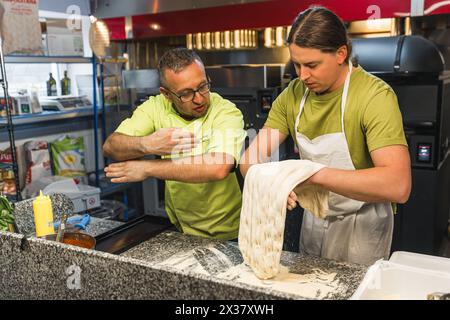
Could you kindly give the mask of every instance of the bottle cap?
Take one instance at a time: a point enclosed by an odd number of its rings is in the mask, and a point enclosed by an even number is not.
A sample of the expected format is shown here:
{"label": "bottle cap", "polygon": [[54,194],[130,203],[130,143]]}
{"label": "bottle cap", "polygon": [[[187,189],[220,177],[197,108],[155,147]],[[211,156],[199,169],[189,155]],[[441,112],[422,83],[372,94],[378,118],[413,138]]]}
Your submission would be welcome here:
{"label": "bottle cap", "polygon": [[49,196],[43,195],[42,190],[40,190],[40,193],[38,197],[37,196],[35,201],[43,201],[50,200]]}

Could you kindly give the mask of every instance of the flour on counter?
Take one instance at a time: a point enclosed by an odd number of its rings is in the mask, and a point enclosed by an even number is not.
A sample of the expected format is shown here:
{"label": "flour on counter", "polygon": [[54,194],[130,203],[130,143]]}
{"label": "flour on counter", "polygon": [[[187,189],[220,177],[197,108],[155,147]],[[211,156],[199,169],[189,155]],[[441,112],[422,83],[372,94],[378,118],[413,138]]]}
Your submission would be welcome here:
{"label": "flour on counter", "polygon": [[235,281],[286,293],[298,295],[304,298],[317,299],[325,299],[331,295],[336,293],[342,289],[339,280],[336,279],[336,273],[326,273],[319,269],[312,269],[310,274],[300,274],[290,273],[286,267],[281,267],[279,272],[275,277],[268,280],[262,280],[258,279],[252,269],[244,264],[240,264],[232,268],[226,272],[217,276],[220,278]]}
{"label": "flour on counter", "polygon": [[290,273],[287,267],[281,266],[280,271],[275,277],[268,280],[262,280],[258,279],[252,269],[243,263],[235,265],[231,262],[230,257],[225,254],[212,245],[207,247],[201,247],[174,255],[158,264],[158,265],[198,274],[208,275],[220,279],[243,283],[270,290],[296,295],[303,298],[310,299],[326,299],[346,289],[346,286],[339,281],[336,272],[327,273],[320,269],[316,268],[311,269],[311,273],[305,274]]}
{"label": "flour on counter", "polygon": [[191,272],[203,274],[208,274],[207,272],[198,262],[193,255],[193,251],[192,250],[182,253],[178,253],[163,261],[157,264],[157,266],[165,266],[179,270],[182,270],[187,272]]}
{"label": "flour on counter", "polygon": [[201,247],[181,253],[178,253],[163,261],[157,264],[175,268],[176,269],[208,275],[216,275],[225,271],[234,266],[228,256],[213,246],[208,247]]}

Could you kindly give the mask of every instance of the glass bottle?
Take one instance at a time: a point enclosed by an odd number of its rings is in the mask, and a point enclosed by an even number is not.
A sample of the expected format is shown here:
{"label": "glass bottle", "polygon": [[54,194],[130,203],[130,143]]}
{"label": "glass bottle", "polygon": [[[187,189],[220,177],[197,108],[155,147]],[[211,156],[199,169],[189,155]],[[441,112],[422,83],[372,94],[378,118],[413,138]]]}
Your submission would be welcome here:
{"label": "glass bottle", "polygon": [[61,94],[64,95],[70,95],[71,87],[71,81],[69,77],[68,79],[67,72],[68,71],[64,71],[64,77],[65,78],[61,79]]}
{"label": "glass bottle", "polygon": [[56,80],[53,78],[52,73],[48,74],[50,75],[49,80],[47,82],[47,95],[50,96],[56,96],[57,94]]}

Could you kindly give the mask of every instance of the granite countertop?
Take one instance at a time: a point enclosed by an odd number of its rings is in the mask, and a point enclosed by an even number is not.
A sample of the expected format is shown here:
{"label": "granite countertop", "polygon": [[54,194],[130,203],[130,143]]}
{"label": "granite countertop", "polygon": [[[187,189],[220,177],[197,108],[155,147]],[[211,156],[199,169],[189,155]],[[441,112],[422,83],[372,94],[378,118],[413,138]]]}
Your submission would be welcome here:
{"label": "granite countertop", "polygon": [[119,255],[111,254],[33,237],[26,239],[21,235],[0,231],[0,298],[7,299],[213,299],[229,300],[240,299],[347,299],[353,294],[365,275],[367,267],[336,262],[289,252],[283,252],[280,263],[289,268],[290,273],[283,273],[283,277],[264,281],[257,280],[252,271],[242,263],[242,258],[236,242],[214,240],[185,235],[177,232],[167,231]]}
{"label": "granite countertop", "polygon": [[195,237],[169,231],[164,232],[149,240],[121,254],[121,256],[145,261],[156,267],[164,267],[186,274],[210,278],[216,281],[225,281],[234,286],[249,288],[259,291],[265,291],[282,298],[301,299],[348,299],[354,293],[364,277],[367,270],[366,266],[338,262],[312,256],[304,256],[297,253],[283,252],[281,258],[281,264],[289,269],[289,273],[285,272],[273,279],[263,281],[256,278],[251,269],[243,264],[243,259],[237,242],[216,240]]}
{"label": "granite countertop", "polygon": [[[80,232],[83,232],[95,237],[106,232],[111,230],[124,224],[124,222],[117,221],[104,219],[100,218],[92,217],[91,216],[89,224],[86,225],[86,229],[84,230],[80,230]],[[68,228],[72,225],[68,224],[67,227]],[[76,217],[82,215],[73,215]]]}
{"label": "granite countertop", "polygon": [[[24,238],[23,235],[0,232],[0,281],[0,298],[28,299],[193,299],[347,299],[353,294],[361,282],[367,270],[366,266],[337,262],[310,256],[303,256],[297,253],[283,252],[281,256],[282,271],[273,279],[262,281],[256,278],[252,270],[244,264],[237,242],[216,240],[186,235],[173,231],[165,231],[119,255],[81,248],[65,244],[32,237]],[[34,231],[31,199],[16,204],[15,212],[17,224],[23,234],[32,235]],[[92,218],[84,232],[96,236],[121,225],[122,222]],[[52,201],[55,221],[59,219],[62,213],[73,213],[73,206],[70,200],[63,195],[52,195]],[[73,270],[80,272],[81,278],[73,283]]]}

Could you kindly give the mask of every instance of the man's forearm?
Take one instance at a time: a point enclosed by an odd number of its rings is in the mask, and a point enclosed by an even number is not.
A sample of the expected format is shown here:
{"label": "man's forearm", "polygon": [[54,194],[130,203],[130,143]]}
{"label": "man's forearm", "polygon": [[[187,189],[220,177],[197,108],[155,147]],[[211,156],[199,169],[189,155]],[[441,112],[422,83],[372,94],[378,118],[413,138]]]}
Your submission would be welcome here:
{"label": "man's forearm", "polygon": [[190,183],[201,183],[222,180],[227,177],[227,176],[234,165],[234,160],[231,156],[222,154],[216,154],[214,155],[209,154],[205,155],[171,160],[170,159],[160,160],[147,160],[143,161],[143,166],[147,177],[154,177],[163,180],[171,180]]}
{"label": "man's forearm", "polygon": [[249,147],[242,156],[240,164],[240,171],[243,177],[245,176],[252,165],[260,163],[264,163],[270,161],[271,155],[279,148],[280,144],[286,140],[287,135],[282,133],[278,130],[267,127],[263,127],[258,134]]}
{"label": "man's forearm", "polygon": [[346,170],[327,168],[322,169],[316,174],[310,178],[310,182],[319,185],[328,190],[352,199],[367,202],[390,202],[403,203],[407,201],[410,190],[409,178],[403,175],[398,173],[395,169],[386,167],[374,167],[374,168],[358,170]]}
{"label": "man's forearm", "polygon": [[103,147],[103,152],[104,156],[109,157],[117,161],[121,161],[139,158],[149,154],[145,147],[148,137],[139,137],[129,136],[117,133],[113,133],[106,141]]}

